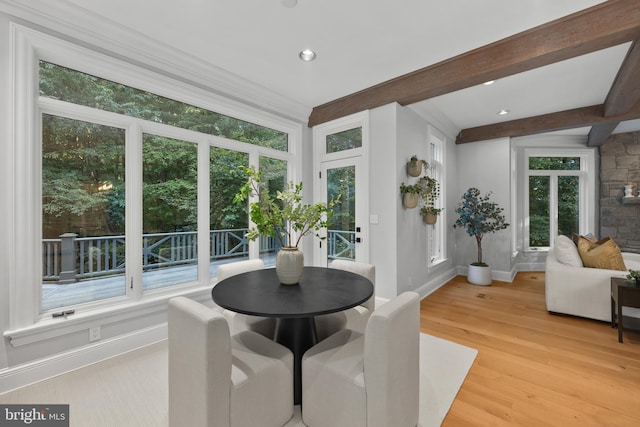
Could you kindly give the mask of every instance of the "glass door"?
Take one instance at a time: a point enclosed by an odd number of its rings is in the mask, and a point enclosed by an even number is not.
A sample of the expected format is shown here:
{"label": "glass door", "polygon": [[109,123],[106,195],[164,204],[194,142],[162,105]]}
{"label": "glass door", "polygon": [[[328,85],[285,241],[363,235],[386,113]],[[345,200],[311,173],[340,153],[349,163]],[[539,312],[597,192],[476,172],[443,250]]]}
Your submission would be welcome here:
{"label": "glass door", "polygon": [[333,259],[339,259],[368,262],[368,242],[366,236],[367,227],[366,220],[366,195],[363,191],[363,176],[360,157],[352,157],[343,159],[321,162],[320,175],[322,197],[326,202],[339,199],[339,203],[334,206],[325,242],[321,242],[320,259],[321,265],[328,265]]}

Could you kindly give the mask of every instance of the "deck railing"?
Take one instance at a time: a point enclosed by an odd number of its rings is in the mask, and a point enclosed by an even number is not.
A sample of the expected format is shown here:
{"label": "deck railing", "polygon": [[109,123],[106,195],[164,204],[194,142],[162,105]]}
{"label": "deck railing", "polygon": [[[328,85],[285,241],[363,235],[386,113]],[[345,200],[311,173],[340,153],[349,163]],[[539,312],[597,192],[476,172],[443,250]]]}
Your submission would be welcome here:
{"label": "deck railing", "polygon": [[[70,282],[82,279],[123,273],[125,268],[125,236],[78,237],[72,233],[65,233],[58,239],[43,239],[42,244],[43,280],[48,281]],[[174,233],[156,233],[143,235],[143,270],[194,263],[197,261],[197,232],[176,232]],[[248,255],[248,243],[246,236],[247,228],[215,230],[210,231],[210,261]],[[328,230],[328,253],[330,259],[354,259],[355,233],[336,230]],[[277,239],[268,237],[260,239],[260,253],[276,252],[280,248]]]}

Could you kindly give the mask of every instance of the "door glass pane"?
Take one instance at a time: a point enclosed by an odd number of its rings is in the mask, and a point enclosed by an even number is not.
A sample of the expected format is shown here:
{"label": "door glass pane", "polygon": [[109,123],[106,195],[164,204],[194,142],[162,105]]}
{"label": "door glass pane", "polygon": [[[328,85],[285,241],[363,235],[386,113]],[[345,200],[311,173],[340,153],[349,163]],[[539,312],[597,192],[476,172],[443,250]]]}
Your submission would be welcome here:
{"label": "door glass pane", "polygon": [[126,285],[124,276],[125,262],[125,131],[122,129],[48,115],[42,115],[42,262],[43,266],[42,311],[103,299],[126,295]]}
{"label": "door glass pane", "polygon": [[197,280],[197,146],[192,143],[144,133],[143,141],[143,290],[149,290],[189,282]]}
{"label": "door glass pane", "polygon": [[532,247],[546,247],[550,246],[549,238],[550,234],[550,176],[529,176],[529,245]]}
{"label": "door glass pane", "polygon": [[331,153],[362,147],[362,127],[357,128],[332,134],[326,136],[326,153]]}
{"label": "door glass pane", "polygon": [[356,169],[354,165],[349,166],[327,169],[327,197],[328,201],[337,199],[340,196],[340,203],[336,204],[333,209],[333,214],[328,228],[327,241],[327,263],[334,259],[342,259],[355,260],[355,244],[356,232],[355,223],[356,189],[355,185]]}
{"label": "door glass pane", "polygon": [[560,176],[558,179],[558,234],[570,236],[574,233],[579,233],[579,177],[575,176]]}
{"label": "door glass pane", "polygon": [[[262,174],[262,189],[267,189],[269,194],[275,199],[277,191],[284,191],[287,186],[287,161],[283,160],[266,157],[260,157],[259,162],[259,169]],[[268,236],[259,236],[260,254],[260,258],[264,261],[266,266],[275,266],[275,253],[279,250],[280,246],[278,239]]]}
{"label": "door glass pane", "polygon": [[247,207],[233,203],[234,197],[247,180],[246,176],[239,166],[248,166],[249,154],[215,147],[211,147],[210,152],[210,254],[211,258],[210,269],[210,277],[216,276],[217,266],[222,263],[232,262],[249,258],[248,245],[245,237],[248,227]]}

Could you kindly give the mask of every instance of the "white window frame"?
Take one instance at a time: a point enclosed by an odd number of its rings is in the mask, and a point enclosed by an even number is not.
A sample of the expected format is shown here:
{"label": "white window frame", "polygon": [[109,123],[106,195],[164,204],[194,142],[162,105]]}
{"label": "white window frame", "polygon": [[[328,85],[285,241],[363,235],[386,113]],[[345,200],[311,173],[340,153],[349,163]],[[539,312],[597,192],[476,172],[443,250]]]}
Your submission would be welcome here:
{"label": "white window frame", "polygon": [[[13,115],[11,119],[12,155],[14,167],[12,174],[12,213],[13,222],[7,244],[14,249],[9,260],[12,270],[9,275],[10,304],[9,331],[4,334],[11,337],[13,345],[25,344],[79,330],[107,318],[112,322],[130,316],[140,316],[145,308],[151,310],[161,306],[173,295],[209,292],[212,281],[208,272],[208,255],[209,167],[209,147],[213,145],[249,153],[250,164],[257,164],[260,155],[287,160],[289,179],[300,180],[302,125],[298,123],[130,64],[15,23],[10,23]],[[43,112],[124,128],[127,140],[126,185],[127,281],[141,284],[132,291],[127,285],[127,296],[83,305],[73,316],[62,320],[52,320],[50,315],[40,313],[42,275],[40,270],[41,260],[42,209],[41,202],[41,116]],[[143,131],[198,143],[198,232],[199,242],[198,281],[181,286],[172,286],[163,291],[142,293],[141,242],[142,221],[141,210],[141,165]],[[39,97],[39,60],[47,61],[239,119],[287,133],[289,152],[285,152],[173,127],[87,107]],[[258,257],[258,242],[251,242],[250,256]]]}
{"label": "white window frame", "polygon": [[[533,252],[547,251],[550,247],[530,247],[529,182],[529,176],[550,176],[550,229],[549,241],[552,246],[558,233],[558,213],[557,206],[558,202],[557,185],[559,176],[579,176],[579,233],[584,234],[588,233],[594,223],[595,191],[593,180],[588,179],[589,174],[595,172],[595,155],[593,150],[565,149],[537,148],[525,148],[524,153],[524,177],[523,182],[524,192],[524,213],[523,231],[524,251]],[[580,157],[580,170],[529,170],[529,160],[532,157]]]}
{"label": "white window frame", "polygon": [[[435,204],[435,208],[444,208],[446,205],[446,159],[445,161],[446,152],[445,148],[447,139],[445,135],[430,124],[428,130],[428,155],[426,159],[430,166],[429,176],[437,180],[440,185],[440,196]],[[446,213],[442,210],[439,220],[433,226],[427,226],[428,267],[433,267],[446,261],[447,248],[446,229]]]}

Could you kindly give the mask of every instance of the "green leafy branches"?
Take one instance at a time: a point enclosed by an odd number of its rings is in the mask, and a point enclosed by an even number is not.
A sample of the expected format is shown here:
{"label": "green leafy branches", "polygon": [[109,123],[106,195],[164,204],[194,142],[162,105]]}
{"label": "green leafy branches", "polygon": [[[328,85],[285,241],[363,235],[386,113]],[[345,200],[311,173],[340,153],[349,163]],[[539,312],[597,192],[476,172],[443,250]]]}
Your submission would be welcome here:
{"label": "green leafy branches", "polygon": [[454,224],[454,228],[459,227],[464,228],[469,235],[476,238],[478,253],[478,258],[474,265],[485,265],[482,260],[482,248],[481,243],[483,236],[487,233],[493,233],[499,230],[505,229],[509,226],[504,215],[502,213],[504,209],[498,206],[498,204],[490,200],[491,192],[487,193],[483,196],[477,188],[472,187],[467,190],[457,208],[456,212],[459,216]]}
{"label": "green leafy branches", "polygon": [[234,203],[243,204],[250,197],[257,197],[258,201],[249,203],[249,215],[254,225],[245,236],[250,240],[254,240],[260,235],[267,235],[278,239],[282,247],[297,247],[304,236],[308,234],[313,234],[321,239],[325,238],[319,235],[320,230],[327,227],[332,214],[333,207],[339,202],[339,198],[328,203],[320,202],[313,204],[302,204],[302,183],[295,184],[290,181],[285,191],[277,191],[275,197],[262,185],[262,173],[251,167],[239,166],[248,176],[247,181],[234,198]]}

